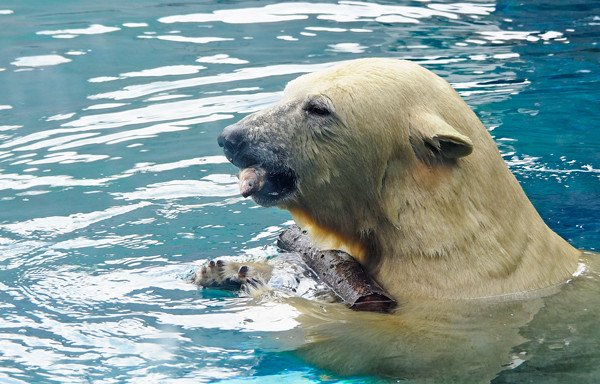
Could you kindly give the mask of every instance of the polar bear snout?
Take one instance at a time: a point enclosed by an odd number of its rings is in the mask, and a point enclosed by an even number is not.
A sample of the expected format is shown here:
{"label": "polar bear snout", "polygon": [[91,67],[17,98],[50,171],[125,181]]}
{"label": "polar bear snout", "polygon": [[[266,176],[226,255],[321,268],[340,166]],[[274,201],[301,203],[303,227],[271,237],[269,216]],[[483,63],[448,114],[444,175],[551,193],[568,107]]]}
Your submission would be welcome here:
{"label": "polar bear snout", "polygon": [[240,168],[244,168],[253,164],[247,164],[248,160],[246,156],[244,156],[244,148],[247,147],[247,141],[245,135],[245,130],[243,125],[238,123],[226,127],[218,137],[217,140],[219,146],[223,148],[226,158],[232,163]]}
{"label": "polar bear snout", "polygon": [[228,161],[237,167],[241,169],[252,167],[268,167],[273,170],[278,166],[278,162],[273,152],[268,143],[263,142],[259,142],[250,138],[249,135],[250,128],[243,121],[225,127],[217,139],[219,146],[223,148],[224,154]]}

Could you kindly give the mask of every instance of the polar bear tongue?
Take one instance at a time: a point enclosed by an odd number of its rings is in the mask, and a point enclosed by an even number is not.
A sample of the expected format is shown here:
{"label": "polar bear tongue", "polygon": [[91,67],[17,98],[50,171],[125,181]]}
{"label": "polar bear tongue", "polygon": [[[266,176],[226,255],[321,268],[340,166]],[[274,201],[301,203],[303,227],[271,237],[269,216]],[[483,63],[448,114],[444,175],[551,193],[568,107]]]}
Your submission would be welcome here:
{"label": "polar bear tongue", "polygon": [[239,182],[238,182],[241,195],[245,198],[254,194],[260,191],[263,187],[265,183],[266,177],[266,172],[264,168],[245,168],[240,171],[239,176]]}

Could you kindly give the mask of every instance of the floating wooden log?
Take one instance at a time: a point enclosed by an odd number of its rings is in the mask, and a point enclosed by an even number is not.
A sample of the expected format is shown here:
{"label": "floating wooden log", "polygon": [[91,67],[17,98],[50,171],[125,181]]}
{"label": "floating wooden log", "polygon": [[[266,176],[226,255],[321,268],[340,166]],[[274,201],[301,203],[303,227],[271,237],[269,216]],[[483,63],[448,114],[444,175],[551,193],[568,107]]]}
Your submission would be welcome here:
{"label": "floating wooden log", "polygon": [[390,312],[397,304],[386,291],[369,276],[360,263],[347,253],[339,250],[320,250],[315,248],[310,241],[307,234],[296,225],[292,225],[284,230],[280,235],[277,244],[279,248],[285,251],[299,253],[306,264],[352,309],[362,311]]}

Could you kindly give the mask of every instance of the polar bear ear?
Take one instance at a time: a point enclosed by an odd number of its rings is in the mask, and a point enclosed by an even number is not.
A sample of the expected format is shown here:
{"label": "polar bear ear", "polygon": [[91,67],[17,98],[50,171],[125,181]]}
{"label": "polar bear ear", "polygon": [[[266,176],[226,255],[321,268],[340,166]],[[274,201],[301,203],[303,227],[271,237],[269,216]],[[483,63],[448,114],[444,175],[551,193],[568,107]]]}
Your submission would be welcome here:
{"label": "polar bear ear", "polygon": [[423,160],[430,161],[433,159],[443,160],[444,159],[455,159],[466,156],[472,153],[473,149],[473,143],[468,137],[460,133],[453,127],[447,123],[440,117],[431,113],[419,114],[410,118],[411,134],[410,139],[413,150],[417,156]]}

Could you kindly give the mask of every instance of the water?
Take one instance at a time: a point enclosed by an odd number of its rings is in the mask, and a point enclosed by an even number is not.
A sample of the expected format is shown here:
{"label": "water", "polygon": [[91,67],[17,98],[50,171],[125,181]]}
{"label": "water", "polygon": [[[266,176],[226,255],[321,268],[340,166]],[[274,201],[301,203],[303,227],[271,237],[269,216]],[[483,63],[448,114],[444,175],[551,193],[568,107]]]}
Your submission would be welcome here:
{"label": "water", "polygon": [[[92,382],[238,382],[244,378],[256,382],[313,382],[342,380],[290,353],[304,338],[293,307],[281,303],[256,306],[228,292],[200,291],[184,280],[194,268],[215,257],[249,260],[275,255],[274,238],[291,221],[288,212],[258,207],[238,195],[234,167],[228,164],[214,140],[223,127],[278,99],[287,80],[338,61],[371,56],[407,58],[421,63],[453,84],[490,130],[511,170],[515,172],[535,206],[553,229],[577,247],[597,251],[600,243],[600,117],[598,110],[600,91],[600,6],[594,1],[566,2],[394,2],[366,3],[356,2],[284,3],[260,1],[245,2],[81,1],[28,2],[5,0],[0,6],[0,322],[0,383]],[[552,350],[525,327],[520,334],[532,343],[532,360],[506,369],[498,382],[520,382],[533,378],[550,381],[553,376],[590,383],[597,375],[598,333],[581,333],[589,342],[558,369],[552,367]]]}

